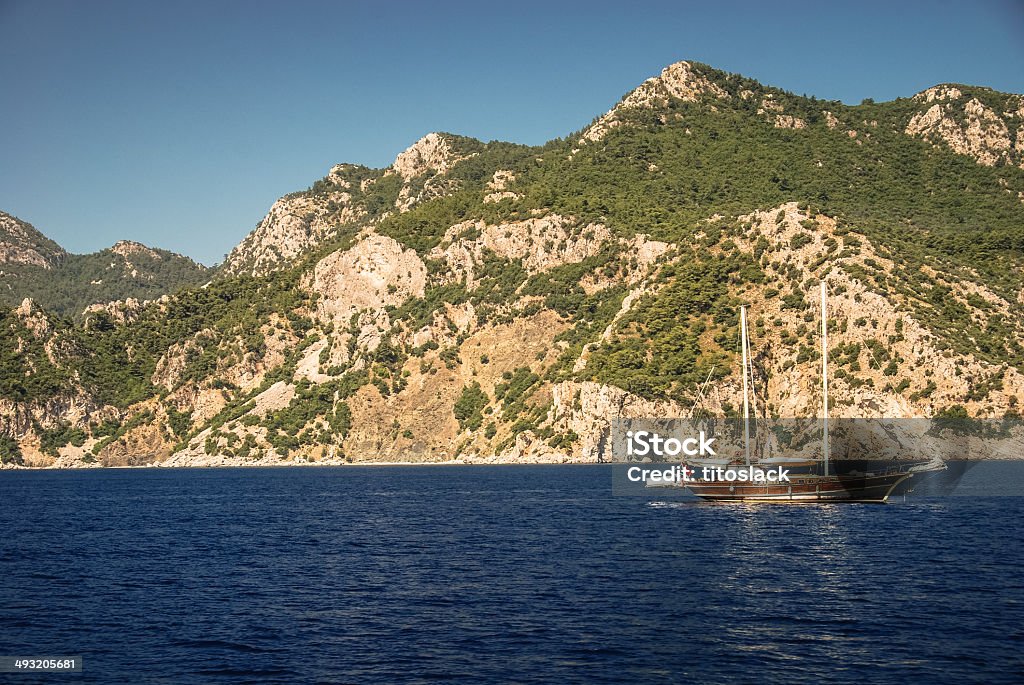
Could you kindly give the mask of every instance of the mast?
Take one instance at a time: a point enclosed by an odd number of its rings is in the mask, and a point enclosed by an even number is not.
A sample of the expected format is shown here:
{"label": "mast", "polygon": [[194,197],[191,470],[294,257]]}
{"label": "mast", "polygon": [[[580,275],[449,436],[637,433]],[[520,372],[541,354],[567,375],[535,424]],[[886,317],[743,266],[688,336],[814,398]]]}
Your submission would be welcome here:
{"label": "mast", "polygon": [[746,321],[745,306],[741,306],[741,338],[743,385],[743,408],[744,430],[744,441],[745,463],[750,466],[749,421],[748,366],[748,354],[746,332]]}
{"label": "mast", "polygon": [[[754,422],[755,433],[757,432],[757,415],[756,392],[756,387],[754,378],[753,357],[749,340],[749,333],[745,329],[744,334],[744,342],[747,348],[749,386],[750,390],[749,394],[750,400],[750,413]],[[758,438],[755,434],[755,441]],[[755,452],[756,450],[756,442],[755,444]]]}
{"label": "mast", "polygon": [[822,360],[823,394],[823,443],[824,471],[825,475],[829,475],[829,432],[828,419],[829,415],[828,378],[828,348],[826,286],[824,278],[821,282]]}

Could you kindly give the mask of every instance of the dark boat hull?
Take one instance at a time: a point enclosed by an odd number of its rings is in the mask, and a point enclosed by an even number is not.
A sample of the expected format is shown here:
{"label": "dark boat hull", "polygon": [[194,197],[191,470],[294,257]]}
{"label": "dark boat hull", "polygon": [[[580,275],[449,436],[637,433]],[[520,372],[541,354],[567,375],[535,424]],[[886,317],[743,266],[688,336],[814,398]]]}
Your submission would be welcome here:
{"label": "dark boat hull", "polygon": [[711,501],[805,503],[830,502],[851,502],[884,503],[896,487],[914,475],[906,472],[895,473],[844,475],[817,475],[811,474],[794,476],[789,483],[705,482],[700,481],[687,483],[686,487],[698,497]]}

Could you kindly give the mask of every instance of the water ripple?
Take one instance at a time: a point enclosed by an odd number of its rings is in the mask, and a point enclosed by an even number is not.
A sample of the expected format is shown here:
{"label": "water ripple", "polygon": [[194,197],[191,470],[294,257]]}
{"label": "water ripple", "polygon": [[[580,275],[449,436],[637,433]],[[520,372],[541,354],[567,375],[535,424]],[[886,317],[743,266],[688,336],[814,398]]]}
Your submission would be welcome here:
{"label": "water ripple", "polygon": [[[1016,645],[1024,636],[1024,547],[1016,523],[1024,512],[1023,498],[924,500],[893,506],[716,506],[686,499],[613,497],[609,470],[597,467],[473,467],[0,472],[0,639],[6,654],[83,654],[85,682],[175,683],[338,682],[381,683],[617,683],[1022,682],[1024,665]],[[18,683],[52,682],[44,677],[18,676]]]}

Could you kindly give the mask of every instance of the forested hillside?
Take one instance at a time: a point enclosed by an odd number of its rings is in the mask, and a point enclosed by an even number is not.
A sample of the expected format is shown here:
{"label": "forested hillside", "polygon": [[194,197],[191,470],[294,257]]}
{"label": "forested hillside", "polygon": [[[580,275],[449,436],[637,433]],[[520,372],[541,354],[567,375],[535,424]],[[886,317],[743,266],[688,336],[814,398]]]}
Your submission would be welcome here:
{"label": "forested hillside", "polygon": [[0,212],[0,305],[18,306],[24,298],[31,298],[35,303],[54,315],[81,320],[87,306],[131,298],[137,300],[156,299],[185,285],[203,283],[210,275],[210,270],[183,256],[130,241],[121,241],[110,248],[91,254],[82,255],[70,254],[32,226],[8,214]]}
{"label": "forested hillside", "polygon": [[[53,316],[76,308],[43,298],[0,317],[0,449],[9,461],[63,465],[140,463],[203,464],[365,460],[594,460],[605,456],[609,423],[615,416],[686,415],[706,380],[705,410],[731,416],[738,406],[737,319],[740,304],[750,305],[755,376],[760,410],[775,416],[814,417],[821,403],[814,288],[824,278],[833,299],[833,405],[845,416],[1015,416],[1024,397],[1024,98],[968,86],[941,86],[899,101],[852,106],[794,95],[696,63],[680,62],[645,82],[585,129],[537,148],[430,133],[407,150],[387,170],[340,164],[308,189],[281,198],[207,286],[192,286],[149,306],[110,305],[72,323]],[[188,282],[188,270],[152,280]],[[159,273],[149,261],[138,272]]]}

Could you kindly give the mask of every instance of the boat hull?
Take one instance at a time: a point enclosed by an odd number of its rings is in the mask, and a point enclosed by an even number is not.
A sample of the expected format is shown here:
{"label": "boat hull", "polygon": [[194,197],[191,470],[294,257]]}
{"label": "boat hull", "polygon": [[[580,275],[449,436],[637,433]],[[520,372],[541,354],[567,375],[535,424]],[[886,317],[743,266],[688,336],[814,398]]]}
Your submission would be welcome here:
{"label": "boat hull", "polygon": [[910,478],[914,474],[898,473],[851,475],[818,475],[796,476],[787,483],[762,483],[690,482],[685,485],[695,495],[708,501],[801,503],[840,502],[884,503],[899,484]]}

